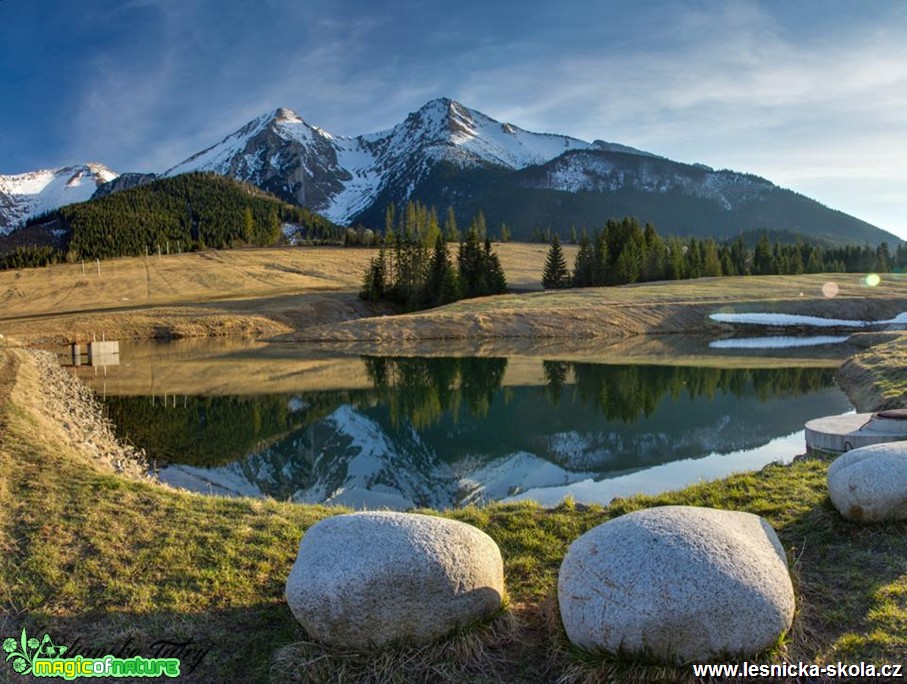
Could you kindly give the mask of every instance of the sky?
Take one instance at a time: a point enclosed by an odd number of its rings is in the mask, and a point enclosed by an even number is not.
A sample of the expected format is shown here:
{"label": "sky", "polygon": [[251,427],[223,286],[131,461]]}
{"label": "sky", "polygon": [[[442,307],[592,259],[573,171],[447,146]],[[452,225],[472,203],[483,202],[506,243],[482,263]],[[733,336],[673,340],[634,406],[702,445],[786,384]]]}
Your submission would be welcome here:
{"label": "sky", "polygon": [[434,97],[450,97],[499,120],[530,130],[622,143],[679,161],[754,173],[907,239],[907,2],[832,0],[639,2],[619,0],[540,2],[341,0],[0,0],[0,175],[98,160],[117,171],[162,171],[218,141],[253,118],[283,105],[335,135],[354,135],[388,129]]}

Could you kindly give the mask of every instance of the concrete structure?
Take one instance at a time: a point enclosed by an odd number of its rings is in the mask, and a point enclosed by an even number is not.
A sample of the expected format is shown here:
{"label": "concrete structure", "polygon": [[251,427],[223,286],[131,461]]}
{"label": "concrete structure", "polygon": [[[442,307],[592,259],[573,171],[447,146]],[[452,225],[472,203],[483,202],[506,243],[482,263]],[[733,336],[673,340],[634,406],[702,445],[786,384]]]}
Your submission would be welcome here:
{"label": "concrete structure", "polygon": [[104,366],[119,365],[119,341],[98,341],[96,340],[88,343],[87,352],[89,365],[96,366]]}
{"label": "concrete structure", "polygon": [[838,454],[868,445],[894,441],[907,440],[907,409],[895,409],[874,413],[850,414],[820,418],[807,422],[805,428],[805,435],[807,450],[833,454]]}

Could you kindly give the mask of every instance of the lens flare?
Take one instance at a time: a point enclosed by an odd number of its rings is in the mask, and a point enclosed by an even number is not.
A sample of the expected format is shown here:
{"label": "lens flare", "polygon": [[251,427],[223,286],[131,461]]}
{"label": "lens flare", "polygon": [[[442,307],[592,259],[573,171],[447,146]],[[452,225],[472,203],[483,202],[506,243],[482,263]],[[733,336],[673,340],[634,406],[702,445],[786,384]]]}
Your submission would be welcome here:
{"label": "lens flare", "polygon": [[874,287],[880,285],[881,279],[879,275],[873,273],[866,276],[865,281],[866,285],[870,287]]}
{"label": "lens flare", "polygon": [[836,296],[839,292],[839,288],[837,284],[833,282],[826,282],[822,287],[822,291],[823,295],[827,298],[832,298]]}

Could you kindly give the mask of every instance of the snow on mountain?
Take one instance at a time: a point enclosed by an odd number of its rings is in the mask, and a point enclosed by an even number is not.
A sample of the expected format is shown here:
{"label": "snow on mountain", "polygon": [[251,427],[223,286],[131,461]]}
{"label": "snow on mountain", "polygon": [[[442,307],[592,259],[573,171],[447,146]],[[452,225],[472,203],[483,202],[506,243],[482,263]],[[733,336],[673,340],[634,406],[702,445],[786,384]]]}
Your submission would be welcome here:
{"label": "snow on mountain", "polygon": [[[754,176],[728,171],[717,171],[702,165],[687,165],[643,153],[634,152],[635,156],[604,154],[591,152],[562,155],[546,166],[542,175],[533,183],[536,187],[572,192],[614,192],[626,189],[655,193],[678,191],[691,196],[713,200],[726,210],[730,210],[776,187],[768,181]],[[612,152],[616,146],[606,144],[598,146],[599,152]]]}
{"label": "snow on mountain", "polygon": [[[254,119],[218,142],[164,172],[169,176],[196,171],[211,172],[248,182],[289,202],[303,206],[339,224],[382,225],[385,206],[417,198],[440,209],[448,205],[467,216],[482,207],[490,224],[506,222],[523,239],[539,224],[562,230],[568,225],[585,222],[589,216],[627,213],[643,215],[666,233],[686,234],[693,229],[712,235],[731,235],[757,227],[776,227],[837,240],[877,243],[897,238],[752,175],[674,161],[624,145],[597,140],[591,143],[565,135],[532,132],[497,120],[453,100],[442,98],[430,101],[389,130],[352,137],[335,135],[308,123],[291,109],[279,108]],[[96,187],[118,175],[99,165],[90,165],[0,178],[0,235],[21,224],[27,216],[91,197]],[[97,197],[154,181],[155,174],[126,174],[99,190]],[[548,191],[570,194],[552,203]]]}
{"label": "snow on mountain", "polygon": [[344,150],[347,142],[308,124],[296,113],[288,109],[280,108],[250,122],[215,145],[204,150],[166,171],[164,175],[172,176],[195,171],[207,171],[249,182],[288,200],[317,211],[323,211],[329,207],[330,199],[344,188],[344,184],[352,179],[352,175],[338,164],[338,152]]}
{"label": "snow on mountain", "polygon": [[14,175],[0,175],[0,234],[5,234],[22,224],[28,218],[72,203],[86,201],[92,196],[100,185],[118,177],[117,173],[99,163],[88,163],[83,165],[65,167],[58,169],[42,170]]}
{"label": "snow on mountain", "polygon": [[519,169],[550,160],[569,150],[593,148],[592,144],[568,136],[527,132],[511,124],[499,122],[478,111],[470,109],[453,100],[444,98],[431,101],[386,134],[363,136],[371,145],[381,147],[384,152],[381,157],[403,157],[419,150],[425,157],[438,161],[449,161],[464,166],[473,166],[485,163],[513,169]]}
{"label": "snow on mountain", "polygon": [[168,170],[166,176],[194,171],[209,171],[251,182],[280,196],[318,211],[335,222],[346,223],[372,204],[381,192],[392,186],[408,188],[406,195],[440,162],[450,162],[462,168],[491,166],[514,170],[549,161],[568,151],[601,149],[638,154],[646,154],[625,146],[599,141],[590,143],[567,136],[529,132],[511,124],[500,122],[450,99],[440,98],[429,102],[390,130],[353,137],[336,136],[309,124],[291,110],[279,109],[255,119],[221,141]]}

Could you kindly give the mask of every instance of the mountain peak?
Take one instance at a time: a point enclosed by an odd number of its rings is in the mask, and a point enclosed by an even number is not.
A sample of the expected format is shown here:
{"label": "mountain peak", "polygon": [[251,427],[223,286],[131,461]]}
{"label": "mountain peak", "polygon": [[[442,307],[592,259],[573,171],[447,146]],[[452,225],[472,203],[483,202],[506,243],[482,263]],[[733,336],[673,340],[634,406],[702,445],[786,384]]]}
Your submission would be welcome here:
{"label": "mountain peak", "polygon": [[61,206],[90,199],[99,186],[118,177],[118,174],[102,164],[94,162],[89,162],[53,169],[45,169],[27,173],[7,176],[0,175],[0,235],[6,234],[14,228],[22,224],[31,216],[53,210]]}
{"label": "mountain peak", "polygon": [[275,110],[271,118],[276,123],[305,123],[303,119],[294,111],[288,108],[281,107]]}

